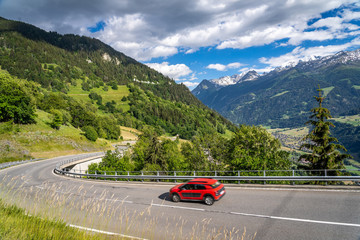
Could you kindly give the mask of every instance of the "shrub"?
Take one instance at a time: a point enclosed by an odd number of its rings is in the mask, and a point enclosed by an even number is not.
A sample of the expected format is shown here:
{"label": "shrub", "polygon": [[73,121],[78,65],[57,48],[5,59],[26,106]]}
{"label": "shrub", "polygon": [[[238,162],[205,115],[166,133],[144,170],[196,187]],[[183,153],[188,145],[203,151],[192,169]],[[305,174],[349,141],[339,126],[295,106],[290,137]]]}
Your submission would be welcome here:
{"label": "shrub", "polygon": [[91,141],[96,141],[98,137],[98,135],[95,129],[93,128],[95,127],[90,126],[86,126],[81,129],[85,132],[84,133],[85,137]]}
{"label": "shrub", "polygon": [[30,89],[27,89],[26,84],[21,80],[11,77],[8,73],[4,71],[0,71],[0,122],[6,122],[12,120],[16,123],[27,124],[31,123],[35,123],[35,106],[29,93]]}
{"label": "shrub", "polygon": [[63,123],[63,115],[61,111],[60,110],[56,110],[52,109],[51,112],[53,114],[53,118],[51,122],[50,121],[50,126],[55,129],[58,130],[60,129],[60,127]]}

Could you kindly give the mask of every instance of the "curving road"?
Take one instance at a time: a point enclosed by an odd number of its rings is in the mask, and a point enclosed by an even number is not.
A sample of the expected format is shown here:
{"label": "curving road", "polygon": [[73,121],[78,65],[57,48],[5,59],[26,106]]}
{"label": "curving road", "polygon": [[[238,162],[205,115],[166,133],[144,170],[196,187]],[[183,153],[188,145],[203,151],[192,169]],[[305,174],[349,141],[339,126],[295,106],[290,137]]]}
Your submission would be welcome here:
{"label": "curving road", "polygon": [[259,188],[246,186],[228,187],[226,196],[212,206],[194,202],[186,202],[174,203],[168,200],[168,191],[173,184],[162,184],[119,182],[105,182],[76,179],[55,175],[52,171],[56,163],[72,158],[68,156],[26,164],[5,169],[0,171],[0,195],[4,200],[15,202],[25,208],[31,214],[40,214],[44,216],[60,218],[74,226],[83,227],[144,239],[242,239],[252,239],[255,235],[255,239],[351,239],[360,240],[360,188],[339,189],[333,188],[312,189],[286,188]]}

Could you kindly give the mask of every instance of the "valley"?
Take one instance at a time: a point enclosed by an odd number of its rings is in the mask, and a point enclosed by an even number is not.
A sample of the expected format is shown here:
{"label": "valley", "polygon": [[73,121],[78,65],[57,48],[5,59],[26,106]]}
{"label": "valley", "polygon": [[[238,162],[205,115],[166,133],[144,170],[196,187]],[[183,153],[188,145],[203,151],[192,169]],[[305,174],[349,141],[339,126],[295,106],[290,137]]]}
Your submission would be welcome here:
{"label": "valley", "polygon": [[[344,145],[353,156],[355,162],[360,162],[360,130],[359,126],[360,100],[360,92],[358,87],[360,83],[360,50],[345,52],[340,52],[334,55],[301,62],[274,70],[260,75],[253,71],[246,74],[234,75],[211,80],[204,80],[191,92],[203,102],[236,124],[247,124],[262,125],[281,141],[284,146],[294,151],[298,150],[300,140],[305,134],[294,135],[294,132],[304,133],[301,129],[308,127],[305,123],[309,120],[311,114],[310,109],[315,107],[316,88],[321,87],[325,98],[324,105],[330,112],[333,117],[329,120],[336,126],[330,130],[334,136]],[[251,73],[252,78],[245,78]],[[224,79],[231,79],[231,81],[224,81]]]}

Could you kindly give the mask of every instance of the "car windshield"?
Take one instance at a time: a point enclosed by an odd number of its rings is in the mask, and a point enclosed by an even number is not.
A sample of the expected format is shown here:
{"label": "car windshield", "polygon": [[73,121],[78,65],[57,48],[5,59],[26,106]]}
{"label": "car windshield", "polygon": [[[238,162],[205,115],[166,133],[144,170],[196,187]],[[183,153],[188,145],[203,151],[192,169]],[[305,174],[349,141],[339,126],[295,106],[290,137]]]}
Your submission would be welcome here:
{"label": "car windshield", "polygon": [[210,186],[213,188],[214,188],[218,187],[221,183],[218,181],[215,182],[215,183]]}

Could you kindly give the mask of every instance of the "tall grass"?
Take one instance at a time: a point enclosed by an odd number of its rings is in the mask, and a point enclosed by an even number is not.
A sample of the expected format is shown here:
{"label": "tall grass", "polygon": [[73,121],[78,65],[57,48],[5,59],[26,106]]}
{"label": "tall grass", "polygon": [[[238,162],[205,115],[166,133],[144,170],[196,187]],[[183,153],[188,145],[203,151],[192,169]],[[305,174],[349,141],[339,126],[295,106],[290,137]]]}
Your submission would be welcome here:
{"label": "tall grass", "polygon": [[[109,239],[109,235],[91,234],[71,228],[64,223],[110,232],[121,233],[116,235],[112,235],[110,239],[127,239],[127,235],[148,239],[187,239],[254,239],[254,235],[248,234],[243,230],[220,228],[214,228],[211,224],[211,219],[206,219],[191,226],[192,232],[185,232],[191,223],[186,219],[178,216],[167,216],[165,212],[153,211],[153,205],[129,202],[126,197],[117,197],[111,192],[94,185],[87,189],[82,185],[70,187],[65,183],[58,182],[54,183],[47,182],[36,186],[29,186],[27,176],[10,178],[5,176],[0,181],[0,216],[3,221],[0,225],[0,239]],[[14,231],[8,229],[13,226]]]}
{"label": "tall grass", "polygon": [[83,231],[67,226],[64,222],[60,221],[44,219],[39,217],[35,217],[27,214],[24,210],[14,205],[10,205],[5,203],[0,199],[0,239],[51,239],[56,240],[71,239],[78,240],[91,239],[89,240],[106,239],[103,235],[96,234],[92,234],[88,232]]}

